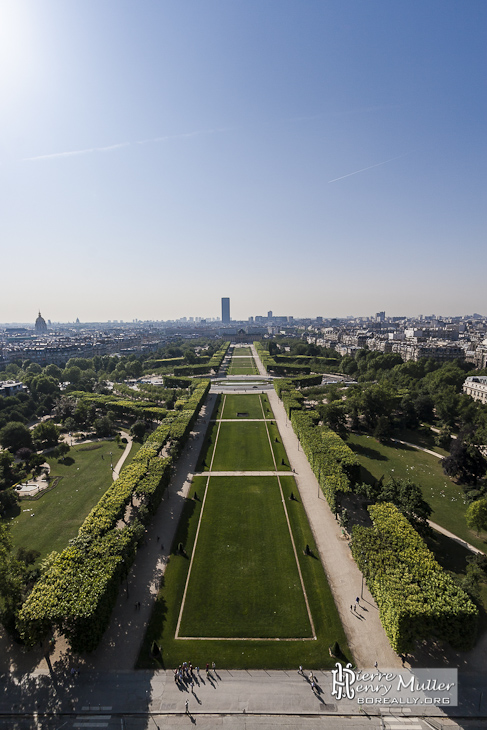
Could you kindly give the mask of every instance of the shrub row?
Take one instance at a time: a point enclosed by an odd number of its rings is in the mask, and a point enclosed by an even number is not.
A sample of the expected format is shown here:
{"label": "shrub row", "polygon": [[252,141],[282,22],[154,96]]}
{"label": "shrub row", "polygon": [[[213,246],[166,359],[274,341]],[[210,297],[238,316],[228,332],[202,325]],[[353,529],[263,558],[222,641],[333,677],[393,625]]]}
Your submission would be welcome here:
{"label": "shrub row", "polygon": [[192,378],[188,377],[178,376],[178,377],[167,375],[164,378],[164,385],[168,388],[189,388],[193,382]]}
{"label": "shrub row", "polygon": [[[180,453],[210,385],[209,381],[200,381],[188,400],[185,410],[172,414],[149,438],[132,462],[109,488],[82,524],[77,536],[61,554],[51,553],[48,565],[20,610],[17,623],[20,634],[27,644],[32,645],[46,637],[53,628],[58,628],[66,635],[74,651],[91,651],[96,647],[108,624],[121,579],[126,573],[136,553],[137,545],[143,534],[143,527],[140,520],[145,520],[156,510],[169,479],[173,457],[157,458],[157,454],[165,443],[170,439],[173,456]],[[131,524],[120,529],[118,524],[134,494],[142,497],[144,504]]]}
{"label": "shrub row", "polygon": [[174,367],[174,376],[188,376],[201,375],[209,373],[211,369],[210,363],[205,364],[187,364],[182,366],[178,366]]}
{"label": "shrub row", "polygon": [[230,345],[229,341],[223,343],[223,345],[216,351],[212,357],[209,362],[211,369],[217,371],[220,367],[222,363],[228,349]]}
{"label": "shrub row", "polygon": [[311,374],[309,375],[304,375],[300,377],[294,378],[292,380],[293,385],[297,388],[302,387],[308,387],[318,385],[320,385],[322,380],[322,374]]}
{"label": "shrub row", "polygon": [[121,580],[126,573],[134,558],[137,544],[143,533],[143,527],[139,522],[120,530],[112,530],[96,541],[90,542],[77,539],[61,553],[52,553],[49,559],[49,566],[23,605],[18,617],[17,627],[24,641],[31,646],[44,640],[55,626],[65,635],[74,651],[80,652],[91,651],[95,649],[108,625],[112,609],[117,596]]}
{"label": "shrub row", "polygon": [[274,387],[278,396],[282,401],[288,418],[291,418],[291,413],[296,410],[300,411],[302,408],[302,401],[304,400],[304,396],[294,387],[292,380],[286,379],[280,379],[278,380],[274,380]]}
{"label": "shrub row", "polygon": [[98,408],[111,410],[119,417],[130,417],[155,420],[161,420],[165,418],[167,414],[167,409],[158,406],[154,403],[149,402],[145,403],[141,402],[136,402],[126,399],[121,399],[117,396],[88,393],[81,391],[72,391],[68,395],[84,403],[88,406],[93,405]]}
{"label": "shrub row", "polygon": [[302,411],[294,410],[291,415],[291,421],[293,428],[301,443],[304,452],[316,477],[332,511],[336,511],[341,493],[350,493],[360,477],[360,468],[358,458],[335,432],[327,428],[318,426],[319,414],[315,411]]}
{"label": "shrub row", "polygon": [[389,503],[381,503],[369,507],[374,527],[367,528],[357,526],[353,527],[352,553],[379,607],[381,622],[394,650],[398,652],[407,652],[414,648],[416,642],[433,637],[440,640],[448,641],[454,649],[468,650],[475,643],[478,621],[478,610],[468,596],[440,566],[421,538],[395,506]]}

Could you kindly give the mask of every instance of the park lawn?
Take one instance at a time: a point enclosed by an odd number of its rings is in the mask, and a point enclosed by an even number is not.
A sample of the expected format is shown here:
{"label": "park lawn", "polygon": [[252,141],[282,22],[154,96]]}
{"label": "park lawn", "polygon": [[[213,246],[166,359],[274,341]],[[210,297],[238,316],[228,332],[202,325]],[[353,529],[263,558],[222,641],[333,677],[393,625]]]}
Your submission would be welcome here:
{"label": "park lawn", "polygon": [[[188,556],[192,553],[207,477],[195,477],[194,484],[198,491],[199,501],[187,500],[175,539],[172,552],[138,658],[137,668],[152,669],[176,667],[184,661],[191,660],[194,666],[204,667],[207,662],[215,661],[217,667],[232,669],[286,669],[295,670],[299,664],[316,669],[331,669],[337,660],[329,656],[328,648],[337,640],[343,652],[343,659],[353,662],[326,577],[320,560],[315,558],[317,551],[304,509],[300,501],[289,501],[290,492],[298,493],[293,477],[281,477],[281,483],[287,500],[288,512],[316,632],[316,640],[280,641],[238,640],[202,640],[190,639],[178,640],[174,638],[189,566],[189,559],[176,553],[174,547],[182,541]],[[194,612],[206,602],[206,585],[195,603]],[[156,659],[152,658],[150,650],[154,640],[161,649],[161,656]],[[305,556],[300,546],[310,545],[313,556]],[[276,556],[272,552],[270,558],[274,561]]]}
{"label": "park lawn", "polygon": [[233,351],[233,356],[243,356],[252,357],[253,355],[252,350],[250,346],[244,346],[242,347],[235,347]]}
{"label": "park lawn", "polygon": [[180,630],[180,636],[213,637],[282,637],[313,637],[282,502],[277,477],[211,477],[208,487]]}
{"label": "park lawn", "polygon": [[254,365],[235,365],[233,364],[229,366],[228,375],[237,375],[235,376],[244,375],[258,375],[258,368]]}
{"label": "park lawn", "polygon": [[357,455],[361,464],[363,481],[370,482],[371,478],[378,479],[382,476],[390,476],[402,479],[408,478],[421,486],[424,498],[433,509],[431,520],[485,552],[487,547],[487,533],[483,532],[478,538],[475,532],[467,528],[465,520],[465,512],[468,506],[462,487],[456,484],[444,474],[438,458],[413,448],[396,443],[382,444],[372,437],[361,434],[351,433],[347,443]]}
{"label": "park lawn", "polygon": [[267,422],[267,426],[277,469],[277,471],[289,471],[291,467],[277,426],[275,422]]}
{"label": "park lawn", "polygon": [[[256,419],[273,418],[272,410],[269,415],[264,415],[266,408],[270,409],[269,401],[266,394],[261,396],[252,394],[246,395],[227,394],[225,398],[223,412],[220,418],[225,419],[236,419],[239,413],[243,413],[248,414],[244,418]],[[264,405],[264,413],[263,411],[261,403]]]}
{"label": "park lawn", "polygon": [[13,543],[15,548],[23,547],[40,551],[42,559],[53,550],[60,551],[66,547],[69,540],[76,536],[79,528],[87,515],[112,483],[110,464],[110,452],[112,452],[115,464],[122,452],[114,441],[103,441],[90,444],[82,444],[72,447],[63,464],[52,458],[46,459],[51,467],[51,479],[62,477],[54,488],[36,500],[21,500],[19,515],[11,519]]}
{"label": "park lawn", "polygon": [[[212,466],[212,471],[274,471],[275,467],[269,444],[265,422],[259,421],[226,422],[221,421],[217,444]],[[211,461],[209,454],[205,457],[205,470],[209,468]]]}

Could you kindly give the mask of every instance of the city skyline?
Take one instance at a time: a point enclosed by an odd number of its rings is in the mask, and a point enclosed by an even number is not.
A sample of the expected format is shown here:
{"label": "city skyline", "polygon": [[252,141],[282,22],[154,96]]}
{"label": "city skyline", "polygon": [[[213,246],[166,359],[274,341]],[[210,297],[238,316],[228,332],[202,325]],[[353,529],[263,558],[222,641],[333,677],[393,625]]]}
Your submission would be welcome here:
{"label": "city skyline", "polygon": [[[477,312],[461,312],[451,313],[431,312],[423,313],[419,312],[408,315],[404,313],[398,314],[390,312],[359,313],[337,316],[322,314],[314,314],[298,317],[290,313],[286,314],[269,311],[265,314],[250,314],[239,319],[231,317],[227,320],[222,319],[222,316],[205,316],[195,314],[167,319],[149,318],[145,320],[136,318],[128,319],[97,319],[81,321],[78,317],[74,320],[54,320],[47,316],[47,325],[75,325],[79,326],[97,324],[122,324],[127,325],[149,323],[162,323],[169,322],[193,324],[206,323],[219,323],[223,324],[240,323],[257,323],[274,319],[278,320],[287,317],[290,321],[311,320],[335,320],[339,321],[352,320],[376,321],[387,322],[392,319],[402,318],[407,320],[452,319],[487,318],[485,314]],[[21,321],[10,321],[0,322],[0,327],[35,325],[35,317],[31,320]],[[220,310],[223,306],[223,300],[227,300],[230,308],[230,298],[221,298]],[[40,317],[43,313],[37,312]]]}
{"label": "city skyline", "polygon": [[392,316],[414,316],[420,312],[439,312],[446,316],[486,311],[485,274],[487,267],[485,193],[487,100],[484,71],[487,60],[487,8],[482,1],[434,0],[418,5],[356,0],[302,3],[290,0],[281,3],[197,1],[189,9],[173,0],[141,6],[108,0],[98,3],[16,0],[0,7],[0,64],[8,70],[0,80],[4,111],[0,120],[1,218],[2,262],[6,269],[0,293],[0,321],[29,323],[39,309],[52,321],[168,320],[197,315],[218,317],[221,293],[231,292],[233,317],[236,321],[267,312],[298,317],[370,316],[384,309]]}

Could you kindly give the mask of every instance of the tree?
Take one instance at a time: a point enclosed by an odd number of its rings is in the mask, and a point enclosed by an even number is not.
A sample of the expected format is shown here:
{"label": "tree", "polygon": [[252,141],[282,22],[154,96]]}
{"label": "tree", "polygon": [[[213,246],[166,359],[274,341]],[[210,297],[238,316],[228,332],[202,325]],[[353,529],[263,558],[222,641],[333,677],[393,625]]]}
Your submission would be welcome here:
{"label": "tree", "polygon": [[392,431],[390,420],[388,416],[383,415],[378,418],[376,426],[373,433],[374,437],[380,442],[382,443],[386,442],[390,438]]}
{"label": "tree", "polygon": [[22,423],[17,421],[13,421],[0,429],[0,444],[6,449],[8,449],[15,453],[22,447],[32,448],[33,447],[31,431]]}
{"label": "tree", "polygon": [[49,448],[56,445],[58,442],[60,432],[56,425],[51,421],[46,421],[39,424],[33,429],[32,433],[34,440],[39,447],[40,448]]}
{"label": "tree", "polygon": [[438,433],[437,432],[434,439],[435,445],[446,450],[450,450],[452,439],[452,429],[448,426],[443,426]]}
{"label": "tree", "polygon": [[11,631],[14,628],[15,614],[21,604],[24,581],[23,580],[23,566],[22,562],[16,559],[12,552],[12,540],[10,530],[10,523],[0,523],[0,595],[3,605],[3,610],[1,614],[2,624]]}
{"label": "tree", "polygon": [[327,426],[338,434],[341,438],[346,439],[348,435],[348,432],[346,426],[346,415],[345,404],[341,402],[335,402],[320,406],[318,410],[324,422]]}
{"label": "tree", "polygon": [[70,446],[66,442],[62,442],[56,447],[55,452],[56,458],[64,460],[65,457],[70,450]]}
{"label": "tree", "polygon": [[93,424],[95,431],[97,437],[102,437],[111,435],[112,429],[112,423],[107,416],[103,416],[99,418],[96,418]]}
{"label": "tree", "polygon": [[483,477],[487,469],[487,461],[474,444],[467,442],[465,434],[460,434],[456,439],[452,439],[450,451],[450,455],[442,460],[442,466],[445,473],[452,478],[456,478],[461,482],[465,483],[472,482],[476,484],[479,478]]}
{"label": "tree", "polygon": [[145,434],[147,427],[145,421],[137,420],[132,426],[130,432],[134,437],[137,440],[141,441]]}
{"label": "tree", "polygon": [[487,529],[487,498],[482,498],[484,499],[477,500],[471,503],[467,509],[465,515],[467,526],[471,529],[475,529],[478,537],[480,530]]}
{"label": "tree", "polygon": [[71,383],[76,384],[81,380],[82,374],[81,369],[77,366],[73,366],[69,367],[66,367],[62,374],[63,380]]}

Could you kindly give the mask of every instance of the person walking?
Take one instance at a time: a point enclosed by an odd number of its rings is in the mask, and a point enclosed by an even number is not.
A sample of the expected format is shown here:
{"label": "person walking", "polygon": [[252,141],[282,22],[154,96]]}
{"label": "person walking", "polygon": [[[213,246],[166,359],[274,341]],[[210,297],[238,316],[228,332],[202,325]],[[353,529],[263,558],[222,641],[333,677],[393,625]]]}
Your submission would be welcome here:
{"label": "person walking", "polygon": [[185,714],[189,714],[189,703],[187,699],[185,702]]}

